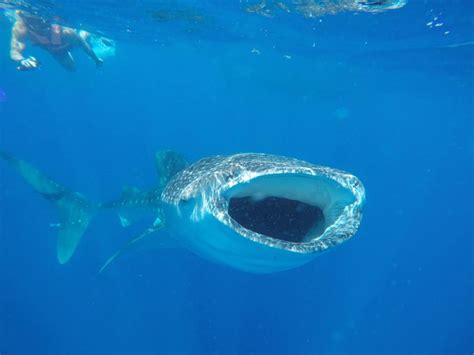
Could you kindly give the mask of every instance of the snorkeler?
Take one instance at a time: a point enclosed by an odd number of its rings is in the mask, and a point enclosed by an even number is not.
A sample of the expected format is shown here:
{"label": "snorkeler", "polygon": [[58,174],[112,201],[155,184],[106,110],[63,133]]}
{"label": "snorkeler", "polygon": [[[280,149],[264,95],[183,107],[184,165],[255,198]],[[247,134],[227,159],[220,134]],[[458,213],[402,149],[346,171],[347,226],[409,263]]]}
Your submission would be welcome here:
{"label": "snorkeler", "polygon": [[31,56],[25,57],[23,54],[26,48],[27,39],[33,45],[37,46],[46,50],[66,69],[70,71],[75,71],[75,63],[70,50],[75,47],[79,47],[95,62],[97,67],[103,65],[103,60],[98,57],[87,41],[88,34],[85,30],[77,33],[74,29],[54,24],[47,20],[37,16],[29,14],[23,11],[16,11],[16,20],[12,28],[12,32],[10,53],[11,59],[18,63],[17,69],[21,71],[39,69],[40,63],[36,58]]}

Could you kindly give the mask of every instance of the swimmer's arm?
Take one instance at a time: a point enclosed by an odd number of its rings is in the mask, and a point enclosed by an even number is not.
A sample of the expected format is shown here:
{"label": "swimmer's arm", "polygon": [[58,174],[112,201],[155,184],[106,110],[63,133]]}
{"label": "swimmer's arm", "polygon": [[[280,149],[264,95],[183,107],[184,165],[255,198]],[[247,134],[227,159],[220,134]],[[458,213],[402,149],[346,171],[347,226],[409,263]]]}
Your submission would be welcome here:
{"label": "swimmer's arm", "polygon": [[91,47],[87,42],[86,39],[77,34],[75,31],[67,29],[65,32],[68,31],[68,35],[74,36],[78,44],[84,51],[96,64],[96,65],[100,65],[102,64],[102,60],[97,56]]}
{"label": "swimmer's arm", "polygon": [[102,64],[102,60],[97,56],[91,47],[85,40],[81,38],[80,40],[81,46],[86,54],[92,59],[94,60],[94,61],[97,65],[101,65]]}
{"label": "swimmer's arm", "polygon": [[27,32],[25,26],[20,21],[16,21],[12,29],[11,41],[10,48],[10,56],[12,60],[19,62],[25,59],[23,53],[26,48],[26,36]]}

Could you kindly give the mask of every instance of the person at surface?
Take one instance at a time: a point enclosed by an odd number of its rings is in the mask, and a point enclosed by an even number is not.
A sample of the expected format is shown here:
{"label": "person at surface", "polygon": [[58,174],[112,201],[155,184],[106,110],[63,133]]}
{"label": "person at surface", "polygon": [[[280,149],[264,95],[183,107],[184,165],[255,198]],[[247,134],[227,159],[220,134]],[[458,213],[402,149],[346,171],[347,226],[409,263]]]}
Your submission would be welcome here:
{"label": "person at surface", "polygon": [[10,55],[11,59],[18,64],[17,69],[22,71],[27,70],[33,70],[39,68],[40,63],[34,56],[25,56],[24,53],[27,47],[27,41],[31,44],[46,50],[66,69],[70,71],[75,71],[75,65],[74,59],[70,51],[76,47],[81,48],[95,63],[99,68],[104,62],[95,53],[87,41],[89,33],[85,31],[77,32],[71,28],[52,23],[50,21],[34,15],[18,10],[16,13],[16,20],[12,28]]}

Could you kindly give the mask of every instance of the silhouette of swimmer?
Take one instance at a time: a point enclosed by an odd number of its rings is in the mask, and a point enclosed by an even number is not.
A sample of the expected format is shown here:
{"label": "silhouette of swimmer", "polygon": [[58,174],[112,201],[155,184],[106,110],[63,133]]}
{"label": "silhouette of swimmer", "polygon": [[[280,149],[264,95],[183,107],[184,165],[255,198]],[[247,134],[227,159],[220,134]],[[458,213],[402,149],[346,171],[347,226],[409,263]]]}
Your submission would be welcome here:
{"label": "silhouette of swimmer", "polygon": [[75,47],[81,48],[96,64],[98,68],[103,64],[103,60],[97,56],[87,41],[89,33],[85,31],[77,32],[71,28],[52,23],[48,20],[17,9],[16,14],[16,20],[12,28],[10,53],[11,59],[18,63],[17,69],[21,71],[32,70],[39,68],[41,64],[35,57],[29,56],[25,57],[24,54],[27,40],[31,44],[46,50],[66,69],[70,71],[75,71],[75,63],[70,50]]}

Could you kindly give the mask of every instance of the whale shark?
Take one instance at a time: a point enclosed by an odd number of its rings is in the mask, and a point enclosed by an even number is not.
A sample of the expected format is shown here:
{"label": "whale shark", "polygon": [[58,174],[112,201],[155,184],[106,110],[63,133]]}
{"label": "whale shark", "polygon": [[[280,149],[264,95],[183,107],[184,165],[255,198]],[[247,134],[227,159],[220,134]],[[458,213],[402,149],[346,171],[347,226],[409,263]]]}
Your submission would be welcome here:
{"label": "whale shark", "polygon": [[57,260],[62,264],[69,262],[76,250],[82,237],[93,218],[103,210],[113,210],[117,212],[121,225],[126,226],[145,216],[153,216],[153,223],[141,234],[133,238],[106,261],[101,271],[134,245],[146,238],[166,238],[166,243],[186,248],[205,259],[251,273],[268,273],[292,269],[307,263],[322,253],[350,239],[357,231],[361,223],[365,194],[364,186],[356,176],[340,170],[313,164],[293,158],[261,153],[245,153],[208,157],[189,164],[183,156],[173,151],[160,151],[155,156],[159,184],[144,191],[131,187],[124,188],[121,196],[114,201],[98,203],[92,202],[79,193],[65,187],[48,176],[29,163],[5,152],[0,152],[0,158],[8,162],[32,188],[55,206],[58,214]]}

